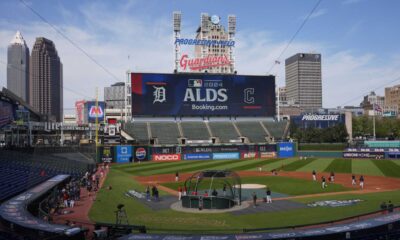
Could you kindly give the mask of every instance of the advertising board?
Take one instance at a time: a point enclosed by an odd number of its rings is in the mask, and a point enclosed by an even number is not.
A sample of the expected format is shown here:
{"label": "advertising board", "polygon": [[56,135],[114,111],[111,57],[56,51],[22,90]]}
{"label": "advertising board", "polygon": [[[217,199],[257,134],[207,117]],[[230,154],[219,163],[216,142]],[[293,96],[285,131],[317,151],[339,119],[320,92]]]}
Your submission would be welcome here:
{"label": "advertising board", "polygon": [[290,142],[282,142],[277,144],[278,152],[278,156],[281,157],[294,157],[295,155],[295,144]]}
{"label": "advertising board", "polygon": [[152,157],[152,161],[180,161],[181,159],[181,154],[153,154]]}
{"label": "advertising board", "polygon": [[116,162],[119,163],[126,163],[131,161],[132,159],[132,146],[116,146]]}
{"label": "advertising board", "polygon": [[75,104],[76,117],[76,121],[78,125],[84,124],[84,107],[85,101],[83,100],[79,101],[76,101]]}
{"label": "advertising board", "polygon": [[98,122],[103,122],[105,113],[104,114],[105,104],[104,102],[98,102],[98,106],[96,108],[96,102],[94,101],[89,101],[85,104],[87,104],[88,118],[88,122],[93,123],[95,123],[96,119],[96,117],[98,118]]}
{"label": "advertising board", "polygon": [[384,152],[343,152],[343,158],[369,158],[373,159],[380,158],[378,159],[384,158],[385,154]]}
{"label": "advertising board", "polygon": [[134,156],[134,160],[135,162],[146,161],[149,159],[148,148],[149,147],[143,146],[137,146],[139,147],[135,147]]}
{"label": "advertising board", "polygon": [[101,162],[105,163],[109,163],[114,162],[114,147],[108,146],[103,146],[105,147],[100,147],[99,150],[100,158]]}
{"label": "advertising board", "polygon": [[259,157],[262,158],[275,158],[276,156],[276,152],[260,152]]}
{"label": "advertising board", "polygon": [[141,73],[131,73],[132,89],[132,116],[213,116],[220,115],[243,116],[275,116],[275,76],[269,76],[222,75],[210,74],[163,74]]}
{"label": "advertising board", "polygon": [[292,116],[291,118],[291,122],[296,126],[300,128],[311,128],[309,127],[318,128],[326,128],[334,126],[338,124],[344,124],[345,122],[345,114],[306,114],[308,115]]}
{"label": "advertising board", "polygon": [[212,154],[210,153],[191,153],[189,154],[184,154],[184,160],[208,160],[212,159]]}
{"label": "advertising board", "polygon": [[229,159],[240,159],[240,154],[237,152],[227,152],[225,153],[214,153],[213,152],[212,157],[214,160]]}
{"label": "advertising board", "polygon": [[243,159],[256,158],[258,157],[258,153],[256,152],[242,152],[241,154],[241,158]]}

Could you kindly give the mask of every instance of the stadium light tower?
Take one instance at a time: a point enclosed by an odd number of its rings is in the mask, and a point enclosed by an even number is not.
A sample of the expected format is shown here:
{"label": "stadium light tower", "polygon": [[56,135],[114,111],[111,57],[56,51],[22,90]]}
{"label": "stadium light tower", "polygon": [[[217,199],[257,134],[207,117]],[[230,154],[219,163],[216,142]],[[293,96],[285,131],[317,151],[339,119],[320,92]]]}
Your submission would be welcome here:
{"label": "stadium light tower", "polygon": [[179,58],[180,52],[179,45],[177,42],[178,38],[179,40],[181,29],[181,17],[182,15],[180,11],[177,11],[173,12],[173,23],[174,29],[175,47],[175,71],[178,72],[179,68]]}
{"label": "stadium light tower", "polygon": [[[228,31],[229,41],[233,41],[235,40],[236,26],[236,16],[234,15],[228,15]],[[235,71],[235,59],[233,51],[233,46],[230,46],[229,49],[229,54],[231,65],[231,73],[234,73]]]}

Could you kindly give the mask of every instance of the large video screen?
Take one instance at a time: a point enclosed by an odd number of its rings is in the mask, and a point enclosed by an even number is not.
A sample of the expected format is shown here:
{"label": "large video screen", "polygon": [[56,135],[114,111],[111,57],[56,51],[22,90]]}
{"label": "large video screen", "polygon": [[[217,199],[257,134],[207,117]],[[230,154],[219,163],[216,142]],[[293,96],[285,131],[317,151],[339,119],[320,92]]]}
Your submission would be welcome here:
{"label": "large video screen", "polygon": [[131,73],[132,89],[132,115],[135,116],[275,116],[275,76],[269,76],[222,75],[204,74],[164,74],[142,73]]}

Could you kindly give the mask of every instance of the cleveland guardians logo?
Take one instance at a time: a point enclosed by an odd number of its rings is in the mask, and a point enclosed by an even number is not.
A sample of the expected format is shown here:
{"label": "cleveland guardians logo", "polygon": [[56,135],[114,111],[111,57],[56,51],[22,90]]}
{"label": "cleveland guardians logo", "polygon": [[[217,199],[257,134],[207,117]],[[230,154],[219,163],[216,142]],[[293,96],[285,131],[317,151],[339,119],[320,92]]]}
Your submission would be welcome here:
{"label": "cleveland guardians logo", "polygon": [[137,149],[135,153],[137,159],[140,160],[144,160],[146,156],[146,150],[143,148],[141,147]]}

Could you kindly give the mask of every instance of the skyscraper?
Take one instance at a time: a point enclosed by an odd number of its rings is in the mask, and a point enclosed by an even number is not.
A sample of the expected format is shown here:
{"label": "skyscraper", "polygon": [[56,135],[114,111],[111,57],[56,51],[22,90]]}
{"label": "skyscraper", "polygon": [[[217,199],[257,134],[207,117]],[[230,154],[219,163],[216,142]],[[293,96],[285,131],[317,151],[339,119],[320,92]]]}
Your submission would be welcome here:
{"label": "skyscraper", "polygon": [[54,42],[43,37],[38,37],[36,40],[32,50],[30,61],[31,62],[30,69],[30,104],[38,111],[42,114],[47,115],[52,120],[59,122],[63,121],[63,77],[62,64],[59,57]]}
{"label": "skyscraper", "polygon": [[18,30],[16,34],[10,43],[8,47],[7,72],[7,88],[15,94],[22,99],[27,102],[29,101],[29,50],[24,39]]}
{"label": "skyscraper", "polygon": [[301,109],[307,112],[315,112],[318,108],[322,108],[322,89],[321,66],[321,54],[299,53],[285,60],[285,69],[287,94],[287,101],[298,102]]}

